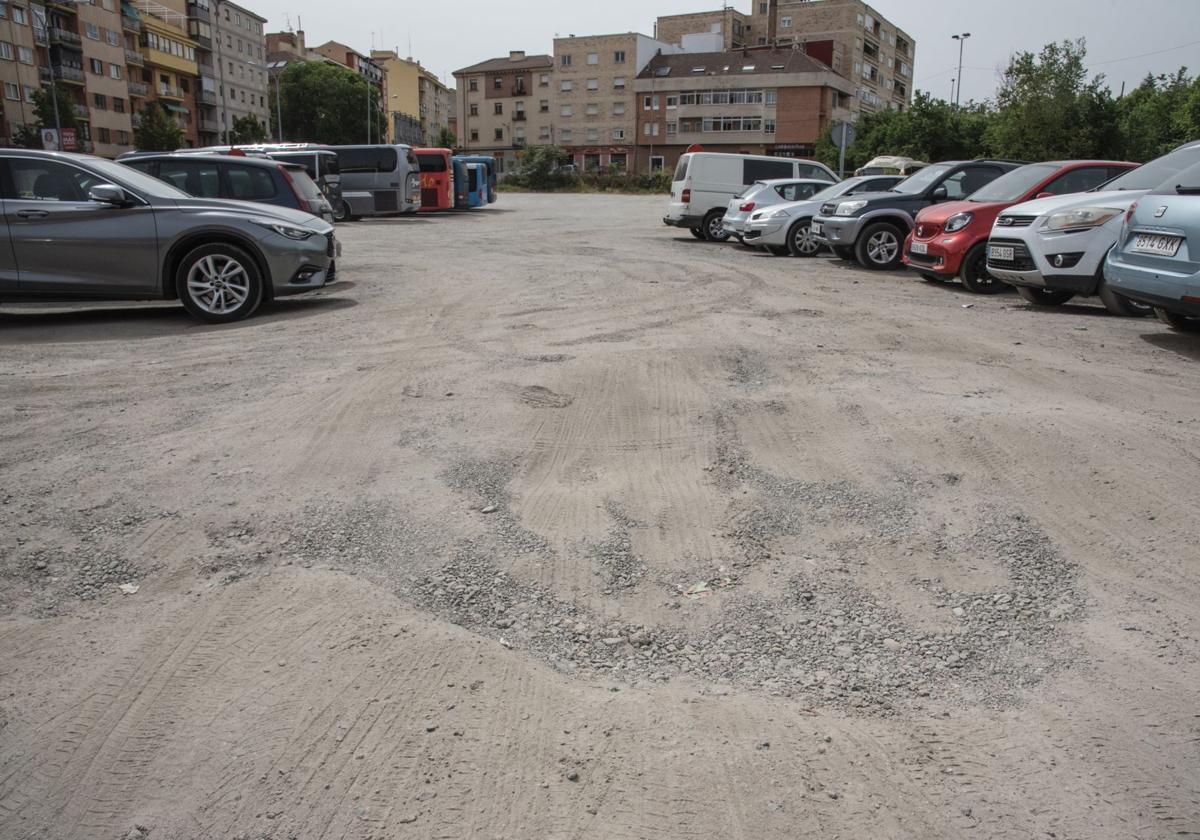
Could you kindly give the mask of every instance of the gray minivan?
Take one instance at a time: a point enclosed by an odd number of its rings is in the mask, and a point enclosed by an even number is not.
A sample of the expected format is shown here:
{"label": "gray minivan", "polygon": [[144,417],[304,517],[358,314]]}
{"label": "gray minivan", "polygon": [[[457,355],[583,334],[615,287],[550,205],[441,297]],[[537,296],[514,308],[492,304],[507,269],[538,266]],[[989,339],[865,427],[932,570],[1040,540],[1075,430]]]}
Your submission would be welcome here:
{"label": "gray minivan", "polygon": [[341,196],[344,207],[336,208],[338,218],[356,219],[365,216],[372,216],[416,213],[421,208],[421,181],[419,160],[410,145],[397,144],[393,145],[362,145],[330,146],[338,155],[341,183]]}

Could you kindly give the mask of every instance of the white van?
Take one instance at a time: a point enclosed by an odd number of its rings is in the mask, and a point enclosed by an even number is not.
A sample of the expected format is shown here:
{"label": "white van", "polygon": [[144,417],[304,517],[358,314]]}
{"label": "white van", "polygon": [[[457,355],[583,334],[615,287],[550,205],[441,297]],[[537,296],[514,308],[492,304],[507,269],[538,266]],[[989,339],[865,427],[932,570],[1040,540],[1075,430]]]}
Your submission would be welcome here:
{"label": "white van", "polygon": [[688,228],[696,238],[717,242],[725,241],[731,233],[723,228],[722,221],[730,201],[755,182],[786,178],[802,179],[807,178],[836,183],[838,179],[831,169],[816,161],[777,157],[699,152],[682,154],[674,174],[670,202],[664,223],[671,226]]}

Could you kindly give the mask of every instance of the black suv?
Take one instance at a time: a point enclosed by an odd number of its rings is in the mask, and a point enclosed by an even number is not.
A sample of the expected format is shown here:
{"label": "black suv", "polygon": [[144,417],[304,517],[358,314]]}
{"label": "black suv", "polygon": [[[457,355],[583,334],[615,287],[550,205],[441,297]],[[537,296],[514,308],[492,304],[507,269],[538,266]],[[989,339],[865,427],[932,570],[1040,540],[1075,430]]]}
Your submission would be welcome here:
{"label": "black suv", "polygon": [[921,209],[940,202],[962,199],[1004,174],[1025,164],[1021,162],[999,160],[944,161],[928,166],[898,184],[889,191],[855,195],[824,204],[812,224],[813,235],[843,259],[855,259],[866,268],[877,270],[893,269],[901,266],[903,242],[914,225],[914,218]]}

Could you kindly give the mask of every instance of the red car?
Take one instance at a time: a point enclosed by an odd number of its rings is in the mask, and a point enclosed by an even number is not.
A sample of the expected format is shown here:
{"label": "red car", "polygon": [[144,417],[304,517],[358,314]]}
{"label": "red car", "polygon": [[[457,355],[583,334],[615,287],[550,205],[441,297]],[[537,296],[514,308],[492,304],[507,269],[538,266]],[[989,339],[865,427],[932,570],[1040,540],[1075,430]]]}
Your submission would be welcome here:
{"label": "red car", "polygon": [[1002,211],[1014,205],[1037,198],[1088,191],[1137,166],[1130,162],[1077,160],[1030,164],[1008,172],[962,200],[933,205],[920,211],[903,247],[903,264],[932,282],[947,282],[957,276],[966,288],[979,294],[994,294],[1007,288],[1006,284],[991,277],[986,270],[987,241],[997,217]]}

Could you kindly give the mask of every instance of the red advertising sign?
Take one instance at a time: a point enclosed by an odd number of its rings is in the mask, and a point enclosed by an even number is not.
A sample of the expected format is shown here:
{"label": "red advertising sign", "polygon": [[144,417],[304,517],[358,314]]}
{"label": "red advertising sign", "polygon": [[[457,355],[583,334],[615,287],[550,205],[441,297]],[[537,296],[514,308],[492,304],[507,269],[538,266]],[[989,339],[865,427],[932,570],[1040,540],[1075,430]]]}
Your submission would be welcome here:
{"label": "red advertising sign", "polygon": [[76,132],[74,128],[62,128],[62,149],[68,151],[74,151],[76,148]]}

